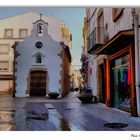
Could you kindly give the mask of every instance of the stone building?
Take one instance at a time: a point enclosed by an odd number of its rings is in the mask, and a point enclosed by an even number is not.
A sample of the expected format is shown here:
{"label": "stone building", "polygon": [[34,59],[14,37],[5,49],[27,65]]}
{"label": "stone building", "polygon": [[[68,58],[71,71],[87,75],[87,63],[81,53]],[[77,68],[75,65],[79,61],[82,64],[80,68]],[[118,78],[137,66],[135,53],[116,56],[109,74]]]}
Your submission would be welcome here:
{"label": "stone building", "polygon": [[83,87],[87,87],[88,79],[88,39],[87,41],[88,34],[88,30],[87,19],[85,16],[84,20],[83,35],[83,44],[84,44],[82,49],[81,60],[82,65],[81,68],[81,73],[82,77]]}
{"label": "stone building", "polygon": [[[33,67],[32,69],[36,68],[36,69],[40,68],[45,69],[46,66],[46,72],[39,73],[47,77],[45,92],[54,91],[63,93],[63,95],[69,91],[69,85],[64,86],[63,83],[68,81],[67,77],[69,76],[69,66],[71,59],[70,53],[69,49],[71,48],[72,40],[71,41],[72,36],[71,34],[65,25],[64,21],[50,17],[31,12],[23,14],[3,19],[0,20],[0,58],[0,93],[6,94],[10,90],[18,91],[18,93],[13,92],[15,96],[23,97],[24,96],[29,96],[30,86],[29,82],[30,72],[28,72],[28,76],[25,75],[28,84],[26,85],[21,83],[22,80],[20,78],[14,79],[17,73],[25,77],[21,74],[28,71],[24,69],[28,65],[25,66],[29,59],[25,61],[25,65],[21,59],[22,57],[26,59],[29,54],[29,49],[31,54],[34,59],[34,61],[30,59],[31,64],[32,63]],[[57,82],[56,88],[53,86],[55,82],[53,83],[54,80],[50,79],[51,73],[49,76],[49,71],[54,72],[52,73],[58,72],[56,76]],[[37,34],[39,31],[39,21],[43,31],[38,37]],[[17,81],[22,84],[20,86],[16,84],[16,80]],[[20,70],[22,66],[24,67],[22,73]],[[52,70],[47,67],[50,65],[52,66]],[[32,48],[39,51],[34,51],[34,55]],[[42,46],[42,48],[37,48],[37,46]],[[25,88],[25,92],[20,90]],[[54,65],[51,65],[51,61],[52,61]],[[52,54],[48,52],[51,50]],[[40,18],[43,20],[37,20]],[[22,53],[25,53],[23,57]],[[35,72],[30,74],[36,74]],[[46,62],[49,63],[50,64],[46,64]],[[13,64],[14,61],[15,67]],[[25,50],[22,48],[26,48]],[[51,82],[51,84],[48,83]],[[15,58],[14,56],[15,53]],[[11,93],[12,96],[12,92]]]}
{"label": "stone building", "polygon": [[[137,22],[139,22],[139,18],[140,8],[87,8],[86,11],[87,15],[88,33],[88,49],[89,57],[88,55],[89,66],[89,74],[88,85],[92,87],[93,93],[97,97],[99,101],[105,104],[109,107],[113,107],[124,111],[129,112],[134,116],[140,115],[140,95],[136,91],[138,87],[138,82],[136,82],[137,76],[136,77],[137,72],[136,63],[139,59],[136,60],[136,45],[138,41],[139,35],[139,31],[135,29],[139,27],[136,24],[136,15],[137,17]],[[93,73],[90,73],[91,68]]]}

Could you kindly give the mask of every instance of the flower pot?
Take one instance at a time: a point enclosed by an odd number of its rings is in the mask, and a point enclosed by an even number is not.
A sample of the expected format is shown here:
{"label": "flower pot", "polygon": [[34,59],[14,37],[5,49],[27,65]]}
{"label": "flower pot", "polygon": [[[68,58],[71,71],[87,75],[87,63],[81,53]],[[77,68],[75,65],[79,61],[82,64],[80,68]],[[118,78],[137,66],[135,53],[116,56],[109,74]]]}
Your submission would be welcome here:
{"label": "flower pot", "polygon": [[51,92],[48,94],[49,96],[50,97],[53,99],[57,99],[60,94],[56,92]]}
{"label": "flower pot", "polygon": [[93,96],[91,95],[87,96],[89,95],[80,95],[82,96],[78,96],[79,100],[83,103],[92,103],[93,101]]}

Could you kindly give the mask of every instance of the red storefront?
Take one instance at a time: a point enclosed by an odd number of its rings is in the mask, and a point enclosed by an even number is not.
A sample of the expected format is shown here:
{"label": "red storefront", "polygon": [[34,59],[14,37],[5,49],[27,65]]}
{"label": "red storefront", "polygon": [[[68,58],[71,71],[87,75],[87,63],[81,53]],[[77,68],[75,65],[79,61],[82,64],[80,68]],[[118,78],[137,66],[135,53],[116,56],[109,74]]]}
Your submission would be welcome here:
{"label": "red storefront", "polygon": [[135,65],[134,46],[134,32],[132,31],[121,31],[114,36],[98,50],[97,55],[102,54],[108,55],[107,56],[107,58],[105,62],[105,68],[104,66],[105,76],[105,80],[106,104],[108,107],[112,107],[129,112],[130,112],[132,116],[137,116],[136,100],[135,83]]}

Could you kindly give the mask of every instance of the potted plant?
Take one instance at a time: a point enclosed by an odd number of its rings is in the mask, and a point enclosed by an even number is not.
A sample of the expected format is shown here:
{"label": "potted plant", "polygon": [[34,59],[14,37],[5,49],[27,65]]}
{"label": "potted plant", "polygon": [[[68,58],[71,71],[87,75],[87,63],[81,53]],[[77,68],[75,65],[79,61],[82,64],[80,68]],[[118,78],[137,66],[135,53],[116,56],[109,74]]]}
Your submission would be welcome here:
{"label": "potted plant", "polygon": [[87,88],[83,91],[82,90],[79,96],[78,95],[79,100],[83,103],[92,103],[93,102],[93,98],[94,96],[92,94],[92,89],[89,87]]}
{"label": "potted plant", "polygon": [[49,96],[50,97],[53,99],[57,99],[60,94],[56,92],[51,92],[48,94]]}

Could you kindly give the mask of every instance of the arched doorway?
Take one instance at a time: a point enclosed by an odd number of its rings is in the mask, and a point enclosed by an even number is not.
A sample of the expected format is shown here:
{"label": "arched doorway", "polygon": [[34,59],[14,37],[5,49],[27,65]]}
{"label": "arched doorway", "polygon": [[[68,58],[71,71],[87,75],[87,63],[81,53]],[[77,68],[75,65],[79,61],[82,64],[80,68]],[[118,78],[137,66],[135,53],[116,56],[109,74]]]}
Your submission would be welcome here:
{"label": "arched doorway", "polygon": [[47,72],[46,71],[36,70],[35,71],[31,71],[30,74],[30,96],[46,96],[46,83],[47,79],[46,81],[47,77]]}

